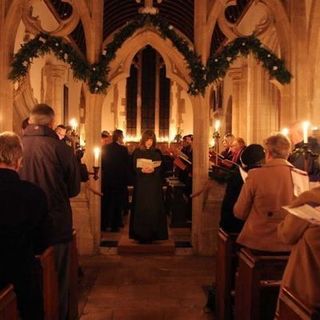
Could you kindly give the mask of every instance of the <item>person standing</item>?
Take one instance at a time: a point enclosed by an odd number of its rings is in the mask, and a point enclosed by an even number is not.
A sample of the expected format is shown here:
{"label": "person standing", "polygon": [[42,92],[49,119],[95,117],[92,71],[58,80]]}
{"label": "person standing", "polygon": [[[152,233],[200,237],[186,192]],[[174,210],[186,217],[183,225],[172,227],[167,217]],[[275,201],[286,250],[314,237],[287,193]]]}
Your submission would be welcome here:
{"label": "person standing", "polygon": [[161,165],[162,156],[160,150],[156,149],[156,136],[152,130],[146,130],[143,134],[140,142],[140,146],[133,152],[133,162],[135,173],[133,200],[133,210],[130,217],[129,237],[143,243],[150,243],[154,240],[164,240],[168,239],[167,220],[164,207],[162,188]]}
{"label": "person standing", "polygon": [[29,182],[21,180],[17,172],[20,166],[22,157],[22,146],[20,138],[12,132],[4,132],[0,134],[0,201],[1,205],[0,226],[0,254],[1,258],[0,269],[0,288],[10,283],[13,284],[16,295],[20,318],[24,320],[40,320],[44,319],[44,310],[41,281],[41,267],[34,255],[41,254],[50,244],[51,220],[49,219],[47,201],[45,193],[37,186]]}
{"label": "person standing", "polygon": [[[281,295],[282,288],[286,288],[311,309],[320,309],[320,225],[303,219],[288,212],[286,217],[282,223],[278,227],[278,234],[280,239],[285,243],[293,246],[282,280],[280,294]],[[293,208],[308,204],[319,207],[320,203],[320,187],[317,187],[301,194],[289,207]]]}
{"label": "person standing", "polygon": [[266,164],[260,168],[250,170],[233,209],[235,215],[238,219],[245,220],[242,230],[237,239],[238,243],[252,249],[274,252],[281,252],[289,251],[291,248],[280,240],[277,235],[277,226],[284,218],[284,214],[280,211],[281,207],[292,202],[294,195],[294,187],[291,172],[294,168],[286,159],[288,158],[291,146],[290,142],[287,137],[281,134],[276,134],[267,138],[265,142]]}
{"label": "person standing", "polygon": [[77,195],[80,191],[80,178],[79,169],[75,157],[71,148],[61,141],[53,129],[55,114],[53,109],[49,106],[45,104],[37,104],[31,111],[29,119],[29,125],[25,130],[22,141],[24,146],[23,155],[23,163],[20,172],[21,178],[34,183],[43,189],[48,199],[49,215],[53,222],[53,234],[52,239],[54,246],[56,268],[58,275],[59,299],[59,320],[65,320],[67,316],[68,306],[68,299],[69,279],[68,274],[70,259],[69,251],[72,238],[72,213],[69,198]]}
{"label": "person standing", "polygon": [[122,130],[117,129],[113,132],[112,139],[112,143],[104,145],[102,148],[102,168],[103,184],[102,188],[103,192],[104,212],[102,212],[101,225],[102,230],[106,230],[107,227],[110,227],[112,232],[118,232],[120,227],[122,226],[122,213],[127,203],[128,194],[127,190],[129,171],[129,156],[127,148],[123,144],[123,140],[124,138]]}

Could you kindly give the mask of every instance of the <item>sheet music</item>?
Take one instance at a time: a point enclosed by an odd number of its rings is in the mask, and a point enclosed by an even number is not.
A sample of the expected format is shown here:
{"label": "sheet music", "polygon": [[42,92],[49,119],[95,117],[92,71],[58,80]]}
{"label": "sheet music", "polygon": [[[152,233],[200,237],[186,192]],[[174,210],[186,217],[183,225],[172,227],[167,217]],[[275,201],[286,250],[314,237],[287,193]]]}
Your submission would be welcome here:
{"label": "sheet music", "polygon": [[248,175],[248,174],[245,170],[244,171],[240,165],[239,168],[240,174],[244,183],[246,179]]}
{"label": "sheet music", "polygon": [[294,215],[311,223],[314,224],[320,225],[320,206],[314,206],[310,204],[305,204],[299,207],[291,208],[287,206],[282,207],[289,212],[289,213]]}
{"label": "sheet music", "polygon": [[142,158],[138,158],[137,161],[136,167],[139,168],[153,167],[154,168],[161,166],[161,161],[153,161],[150,159]]}
{"label": "sheet music", "polygon": [[302,193],[309,190],[309,178],[307,174],[303,171],[299,170],[295,168],[291,170],[291,174],[294,187],[294,195],[297,197]]}

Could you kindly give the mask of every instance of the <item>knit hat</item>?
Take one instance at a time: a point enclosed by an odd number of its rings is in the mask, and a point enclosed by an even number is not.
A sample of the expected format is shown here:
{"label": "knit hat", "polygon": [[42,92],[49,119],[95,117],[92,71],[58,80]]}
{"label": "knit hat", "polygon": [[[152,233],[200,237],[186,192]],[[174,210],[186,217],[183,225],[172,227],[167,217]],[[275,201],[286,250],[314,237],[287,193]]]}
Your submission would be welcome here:
{"label": "knit hat", "polygon": [[261,145],[257,144],[252,144],[248,146],[247,146],[243,152],[242,153],[240,158],[242,166],[245,167],[250,167],[265,159],[265,154],[264,149]]}

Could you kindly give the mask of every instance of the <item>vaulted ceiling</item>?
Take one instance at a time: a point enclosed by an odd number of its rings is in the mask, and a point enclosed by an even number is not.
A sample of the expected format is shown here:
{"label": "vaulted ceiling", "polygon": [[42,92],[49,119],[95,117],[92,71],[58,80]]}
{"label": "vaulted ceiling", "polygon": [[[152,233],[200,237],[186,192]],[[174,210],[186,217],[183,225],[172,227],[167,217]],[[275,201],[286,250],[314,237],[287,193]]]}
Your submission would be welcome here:
{"label": "vaulted ceiling", "polygon": [[[159,14],[166,19],[178,30],[193,42],[194,38],[194,0],[163,0],[159,5],[156,0],[153,5],[159,9]],[[137,15],[139,8],[143,6],[143,0],[138,3],[134,0],[104,0],[103,38],[105,39],[114,33],[115,31],[123,26]],[[53,13],[59,20],[63,20],[67,18],[71,15],[72,11],[71,5],[61,0],[46,0],[46,2]],[[231,23],[236,23],[243,13],[248,4],[251,0],[237,0],[237,4],[228,7],[225,11],[226,19]],[[72,40],[84,54],[86,50],[84,33],[81,21],[71,35]],[[211,45],[211,50],[216,51],[225,42],[226,38],[217,24],[212,36]]]}

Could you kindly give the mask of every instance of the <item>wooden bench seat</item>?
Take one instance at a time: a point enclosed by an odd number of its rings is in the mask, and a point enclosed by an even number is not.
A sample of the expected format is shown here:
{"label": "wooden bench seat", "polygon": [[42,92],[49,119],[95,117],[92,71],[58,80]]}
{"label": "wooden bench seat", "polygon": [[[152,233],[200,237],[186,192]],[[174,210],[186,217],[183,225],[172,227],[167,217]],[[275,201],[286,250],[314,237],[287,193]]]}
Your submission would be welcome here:
{"label": "wooden bench seat", "polygon": [[289,254],[268,253],[263,253],[252,250],[246,248],[242,248],[239,257],[239,266],[236,281],[235,304],[235,320],[273,320],[274,318],[281,280],[288,260]]}
{"label": "wooden bench seat", "polygon": [[280,295],[279,300],[279,308],[277,316],[277,320],[320,320],[320,310],[313,310],[306,306],[298,297],[294,295],[287,289],[283,288]]}
{"label": "wooden bench seat", "polygon": [[0,291],[0,320],[18,320],[18,314],[16,296],[12,285],[8,285]]}

